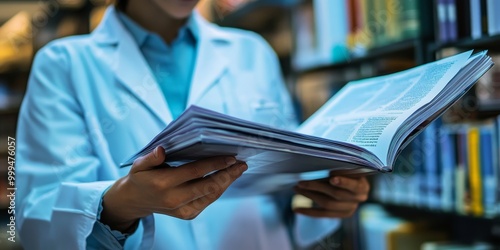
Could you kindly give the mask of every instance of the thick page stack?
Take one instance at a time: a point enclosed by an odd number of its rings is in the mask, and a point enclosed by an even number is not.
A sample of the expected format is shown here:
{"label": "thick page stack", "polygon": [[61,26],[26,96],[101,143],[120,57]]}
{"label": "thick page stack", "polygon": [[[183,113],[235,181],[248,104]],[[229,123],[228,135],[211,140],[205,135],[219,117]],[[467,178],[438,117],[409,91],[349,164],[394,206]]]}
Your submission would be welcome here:
{"label": "thick page stack", "polygon": [[138,153],[123,163],[121,167],[131,165],[135,159],[150,152],[157,146],[163,146],[167,153],[167,163],[174,167],[192,161],[218,155],[235,155],[238,160],[247,162],[249,169],[239,180],[232,185],[229,195],[254,194],[275,191],[287,188],[293,185],[300,179],[309,179],[327,176],[328,171],[341,171],[345,173],[355,173],[390,172],[398,154],[425,126],[440,115],[471,88],[474,84],[493,64],[490,58],[485,51],[472,55],[472,50],[457,55],[401,72],[385,76],[350,82],[295,131],[282,130],[239,119],[195,106],[191,106],[176,120],[169,125]]}

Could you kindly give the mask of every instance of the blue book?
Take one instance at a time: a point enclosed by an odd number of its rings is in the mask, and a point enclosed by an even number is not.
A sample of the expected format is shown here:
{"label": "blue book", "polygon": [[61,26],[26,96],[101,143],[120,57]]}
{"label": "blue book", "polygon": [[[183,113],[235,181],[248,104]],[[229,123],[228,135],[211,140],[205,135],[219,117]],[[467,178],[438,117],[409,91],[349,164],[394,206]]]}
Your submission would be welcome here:
{"label": "blue book", "polygon": [[494,157],[496,156],[494,152],[495,149],[494,144],[494,136],[495,132],[492,124],[489,124],[481,126],[480,131],[480,149],[481,168],[483,195],[483,202],[484,212],[485,216],[489,217],[493,217],[496,213],[496,206],[497,198],[496,200],[497,182],[496,175],[494,165],[495,164]]}
{"label": "blue book", "polygon": [[326,60],[323,62],[330,63],[344,62],[350,59],[347,43],[347,38],[349,33],[347,2],[345,1],[317,0],[313,2],[315,18],[315,27],[318,32],[316,32],[317,40],[317,49],[319,60]]}
{"label": "blue book", "polygon": [[424,141],[423,145],[424,155],[425,180],[425,184],[427,192],[427,196],[426,203],[428,208],[435,209],[440,209],[440,192],[438,164],[438,133],[439,119],[430,124],[423,132],[424,136]]}
{"label": "blue book", "polygon": [[391,176],[391,190],[393,198],[393,202],[397,204],[408,205],[412,206],[416,204],[416,199],[419,194],[416,191],[414,187],[415,175],[415,161],[413,158],[415,151],[419,149],[412,143],[402,151],[397,160],[394,169],[394,171]]}
{"label": "blue book", "polygon": [[447,27],[448,33],[448,40],[450,41],[454,41],[458,39],[458,31],[456,5],[456,0],[447,0],[446,11],[447,9],[447,23],[448,29]]}
{"label": "blue book", "polygon": [[463,214],[467,214],[470,206],[467,199],[469,190],[469,183],[467,178],[468,174],[468,167],[467,136],[467,132],[468,128],[465,124],[457,130],[457,135],[456,139],[457,143],[457,158],[457,166],[455,170],[455,207],[457,212]]}
{"label": "blue book", "polygon": [[481,2],[478,0],[470,0],[470,17],[471,25],[470,23],[471,31],[471,37],[474,39],[480,38],[482,35],[482,30],[481,9]]}
{"label": "blue book", "polygon": [[497,14],[500,12],[500,1],[496,0],[487,0],[487,16],[488,30],[488,34],[492,36],[493,35],[500,34],[500,15]]}
{"label": "blue book", "polygon": [[442,210],[447,211],[452,211],[454,202],[454,177],[456,165],[455,135],[452,127],[448,126],[443,126],[440,130],[440,155],[441,177],[440,183],[441,187],[441,206]]}
{"label": "blue book", "polygon": [[496,161],[494,164],[495,173],[497,181],[499,181],[497,184],[496,198],[497,202],[497,207],[495,213],[496,215],[500,215],[500,157],[499,159],[500,151],[500,115],[498,115],[495,124],[496,124],[494,146],[495,147],[494,152],[495,157]]}
{"label": "blue book", "polygon": [[435,5],[436,3],[436,12],[438,24],[438,28],[436,30],[436,36],[438,41],[442,43],[444,43],[448,41],[448,37],[447,24],[448,23],[446,3],[447,0],[436,0]]}
{"label": "blue book", "polygon": [[414,139],[412,147],[414,148],[410,160],[413,164],[414,168],[414,173],[413,178],[409,179],[411,183],[410,186],[412,191],[410,193],[410,202],[413,202],[414,205],[418,207],[426,207],[427,187],[425,178],[424,157],[425,159],[424,148],[424,134],[423,132]]}

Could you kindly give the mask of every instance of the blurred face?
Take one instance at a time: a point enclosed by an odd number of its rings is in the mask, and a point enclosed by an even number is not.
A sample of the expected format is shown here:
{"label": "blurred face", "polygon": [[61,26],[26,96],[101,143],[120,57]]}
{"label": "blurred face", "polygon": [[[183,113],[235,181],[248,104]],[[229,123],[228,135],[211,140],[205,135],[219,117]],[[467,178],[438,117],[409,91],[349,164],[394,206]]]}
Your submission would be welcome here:
{"label": "blurred face", "polygon": [[200,0],[147,0],[157,7],[163,12],[171,17],[175,19],[183,19],[188,17],[198,2]]}

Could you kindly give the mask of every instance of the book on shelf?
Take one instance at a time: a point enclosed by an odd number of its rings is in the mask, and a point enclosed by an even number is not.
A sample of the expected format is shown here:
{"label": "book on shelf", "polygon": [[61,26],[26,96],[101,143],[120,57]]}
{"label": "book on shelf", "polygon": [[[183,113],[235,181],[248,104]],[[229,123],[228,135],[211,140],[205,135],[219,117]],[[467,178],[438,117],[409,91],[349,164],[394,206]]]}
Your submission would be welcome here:
{"label": "book on shelf", "polygon": [[496,14],[500,9],[500,2],[493,0],[434,0],[434,17],[436,21],[435,30],[435,37],[438,42],[443,43],[452,42],[462,38],[477,39],[486,36],[491,36],[500,34],[500,16]]}
{"label": "book on shelf", "polygon": [[[402,175],[396,171],[394,176],[389,179],[385,174],[375,180],[374,192],[376,199],[383,202],[427,208],[431,209],[489,218],[500,215],[500,167],[499,163],[500,151],[499,145],[500,133],[500,115],[495,119],[456,124],[446,124],[434,123],[426,128],[412,143],[411,151],[398,157],[400,161],[410,161],[414,168],[413,172],[408,175]],[[434,156],[427,154],[431,149],[435,150],[434,155],[438,155],[438,164],[436,165]],[[402,190],[410,190],[408,193],[398,194]],[[424,145],[422,141],[431,142]],[[421,198],[415,200],[414,196]],[[388,180],[396,180],[389,183]]]}
{"label": "book on shelf", "polygon": [[171,123],[140,151],[124,162],[121,166],[129,166],[139,157],[147,154],[158,146],[164,147],[167,154],[167,164],[174,167],[192,161],[218,155],[235,155],[238,160],[247,162],[249,169],[233,186],[235,190],[257,193],[269,192],[291,187],[300,179],[327,177],[330,171],[341,171],[347,174],[365,174],[381,172],[391,172],[398,155],[428,123],[435,119],[463,95],[493,65],[486,51],[474,54],[469,51],[448,58],[389,75],[350,82],[294,131],[283,130],[240,119],[192,105],[177,119]]}
{"label": "book on shelf", "polygon": [[473,39],[477,39],[481,37],[482,35],[482,28],[481,7],[481,1],[477,0],[470,0],[470,18],[471,24],[470,22],[471,30],[471,36]]}
{"label": "book on shelf", "polygon": [[436,40],[442,43],[449,41],[447,29],[448,30],[447,24],[448,25],[447,11],[446,4],[446,0],[435,0],[434,4],[434,8],[436,24],[435,34]]}
{"label": "book on shelf", "polygon": [[305,69],[317,66],[346,62],[352,57],[361,57],[367,54],[369,50],[405,40],[419,37],[425,25],[421,23],[421,17],[427,3],[415,0],[345,0],[340,1],[334,0],[313,0],[299,4],[294,10],[293,14],[295,31],[295,54],[293,60],[294,67],[298,69]]}

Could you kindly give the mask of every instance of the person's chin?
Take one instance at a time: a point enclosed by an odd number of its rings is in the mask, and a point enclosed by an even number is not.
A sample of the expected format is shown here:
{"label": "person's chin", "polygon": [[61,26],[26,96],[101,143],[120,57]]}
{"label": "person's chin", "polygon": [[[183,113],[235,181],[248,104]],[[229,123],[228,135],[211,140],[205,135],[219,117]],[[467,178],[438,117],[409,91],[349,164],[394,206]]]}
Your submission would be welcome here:
{"label": "person's chin", "polygon": [[191,14],[192,12],[191,8],[190,10],[182,11],[171,12],[170,10],[169,14],[170,16],[175,19],[179,19],[179,20],[188,18]]}

